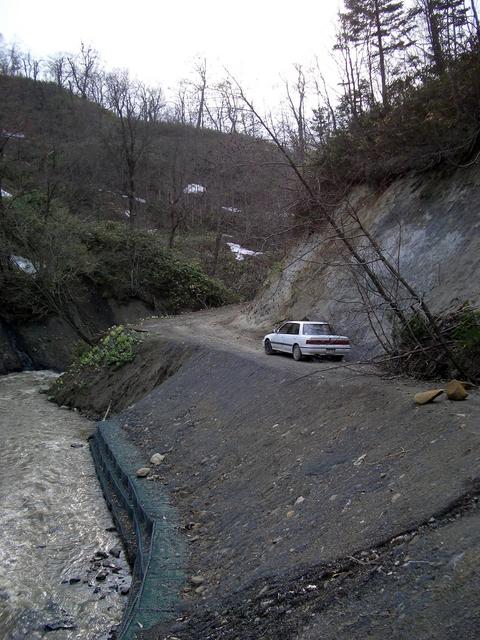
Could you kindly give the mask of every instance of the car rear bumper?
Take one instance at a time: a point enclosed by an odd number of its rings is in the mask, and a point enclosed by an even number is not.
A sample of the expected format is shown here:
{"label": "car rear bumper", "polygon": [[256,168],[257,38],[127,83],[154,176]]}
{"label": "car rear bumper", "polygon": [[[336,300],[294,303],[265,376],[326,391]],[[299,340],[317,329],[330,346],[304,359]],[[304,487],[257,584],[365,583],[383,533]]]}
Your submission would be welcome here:
{"label": "car rear bumper", "polygon": [[317,345],[313,346],[305,346],[301,347],[302,353],[306,355],[347,355],[350,351],[350,347],[346,346],[338,346],[332,347],[328,346]]}

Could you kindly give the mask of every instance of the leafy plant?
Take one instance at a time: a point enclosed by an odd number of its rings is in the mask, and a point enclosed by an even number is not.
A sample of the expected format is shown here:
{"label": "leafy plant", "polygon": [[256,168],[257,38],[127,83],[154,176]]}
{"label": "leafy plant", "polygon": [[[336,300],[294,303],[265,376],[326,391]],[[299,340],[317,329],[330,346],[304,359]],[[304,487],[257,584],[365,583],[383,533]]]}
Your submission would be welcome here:
{"label": "leafy plant", "polygon": [[104,366],[112,366],[118,368],[131,361],[135,358],[135,346],[142,341],[130,329],[126,328],[122,325],[118,325],[111,328],[105,336],[94,346],[83,354],[74,362],[73,367],[91,367],[98,369]]}

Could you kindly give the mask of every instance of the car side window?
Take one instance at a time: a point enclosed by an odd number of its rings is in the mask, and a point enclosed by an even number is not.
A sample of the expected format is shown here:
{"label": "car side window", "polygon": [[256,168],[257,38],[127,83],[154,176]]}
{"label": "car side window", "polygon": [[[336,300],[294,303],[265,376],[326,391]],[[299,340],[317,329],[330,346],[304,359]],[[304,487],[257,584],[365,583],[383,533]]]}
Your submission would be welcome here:
{"label": "car side window", "polygon": [[298,335],[299,333],[299,324],[295,323],[291,323],[290,327],[289,328],[288,333],[292,335]]}
{"label": "car side window", "polygon": [[291,323],[285,323],[285,324],[281,326],[278,330],[278,333],[281,334],[285,334],[289,332],[289,328]]}

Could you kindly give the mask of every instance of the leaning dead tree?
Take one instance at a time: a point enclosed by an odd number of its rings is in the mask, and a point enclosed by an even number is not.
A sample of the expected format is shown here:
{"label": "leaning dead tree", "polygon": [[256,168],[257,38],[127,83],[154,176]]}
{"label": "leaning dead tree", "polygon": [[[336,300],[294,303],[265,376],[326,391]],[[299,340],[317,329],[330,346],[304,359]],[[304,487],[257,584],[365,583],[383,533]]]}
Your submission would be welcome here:
{"label": "leaning dead tree", "polygon": [[[356,268],[363,274],[369,286],[388,308],[396,322],[406,334],[410,334],[414,342],[416,340],[411,324],[411,314],[407,312],[399,297],[399,287],[410,301],[409,310],[421,315],[429,332],[453,367],[460,375],[469,376],[457,358],[444,336],[436,317],[427,304],[424,298],[402,274],[399,265],[394,262],[382,248],[377,240],[364,224],[357,209],[347,199],[348,189],[337,184],[330,184],[329,194],[320,194],[312,185],[304,170],[296,162],[286,145],[281,141],[274,128],[256,109],[253,103],[245,94],[239,83],[235,81],[240,97],[255,116],[272,141],[279,150],[292,170],[305,194],[312,217],[317,221],[325,221],[333,230],[336,238],[342,243]],[[392,347],[392,343],[381,339],[380,344],[389,351]],[[388,286],[384,274],[395,283],[394,287]],[[357,239],[359,231],[362,239],[362,247]]]}

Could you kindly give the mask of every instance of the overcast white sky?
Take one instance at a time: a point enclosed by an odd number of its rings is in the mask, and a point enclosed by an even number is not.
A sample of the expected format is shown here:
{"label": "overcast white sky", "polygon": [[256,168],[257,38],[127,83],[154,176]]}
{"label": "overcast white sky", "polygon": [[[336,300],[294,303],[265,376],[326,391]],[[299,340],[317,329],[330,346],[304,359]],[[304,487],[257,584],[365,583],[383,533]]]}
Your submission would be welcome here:
{"label": "overcast white sky", "polygon": [[78,51],[81,40],[99,50],[107,68],[127,67],[133,76],[152,84],[159,84],[167,90],[189,74],[196,56],[206,57],[211,73],[220,73],[225,66],[258,96],[272,96],[272,87],[280,83],[279,76],[286,76],[294,62],[308,64],[316,55],[321,59],[327,77],[333,77],[330,52],[333,42],[335,19],[342,0],[242,0],[236,3],[219,0],[86,0],[81,2],[66,0],[0,0],[0,32],[7,42],[15,42],[40,57],[63,51]]}

